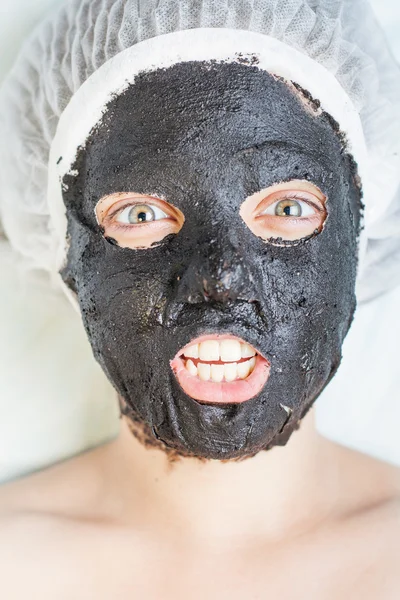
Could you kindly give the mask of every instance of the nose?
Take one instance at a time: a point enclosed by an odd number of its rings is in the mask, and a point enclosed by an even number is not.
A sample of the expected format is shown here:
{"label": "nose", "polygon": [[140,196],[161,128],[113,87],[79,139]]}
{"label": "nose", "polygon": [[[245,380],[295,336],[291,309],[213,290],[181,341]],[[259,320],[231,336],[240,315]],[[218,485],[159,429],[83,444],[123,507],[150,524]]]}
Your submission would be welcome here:
{"label": "nose", "polygon": [[193,253],[189,264],[180,281],[178,296],[178,301],[186,303],[215,302],[224,304],[239,299],[250,301],[257,299],[252,273],[248,258],[238,243],[221,234],[216,237],[197,247]]}

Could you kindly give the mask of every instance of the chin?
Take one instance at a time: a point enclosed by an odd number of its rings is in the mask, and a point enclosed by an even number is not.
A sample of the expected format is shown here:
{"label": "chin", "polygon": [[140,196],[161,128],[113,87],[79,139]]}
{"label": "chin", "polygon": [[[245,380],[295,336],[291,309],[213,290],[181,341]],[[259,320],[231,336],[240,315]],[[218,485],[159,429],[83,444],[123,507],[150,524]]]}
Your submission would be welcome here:
{"label": "chin", "polygon": [[[120,397],[119,399],[122,413],[126,421],[130,431],[138,442],[145,448],[151,450],[156,449],[160,451],[166,456],[168,463],[175,464],[185,458],[191,458],[203,463],[209,460],[218,460],[222,463],[227,463],[240,462],[253,457],[262,452],[268,451],[276,446],[285,446],[294,432],[300,428],[301,420],[288,423],[281,432],[276,435],[272,441],[268,443],[263,447],[252,452],[244,452],[237,456],[225,458],[201,456],[193,452],[174,447],[160,438],[155,431],[144,421],[131,410],[124,400]],[[306,410],[303,416],[303,418],[311,407],[311,404]]]}

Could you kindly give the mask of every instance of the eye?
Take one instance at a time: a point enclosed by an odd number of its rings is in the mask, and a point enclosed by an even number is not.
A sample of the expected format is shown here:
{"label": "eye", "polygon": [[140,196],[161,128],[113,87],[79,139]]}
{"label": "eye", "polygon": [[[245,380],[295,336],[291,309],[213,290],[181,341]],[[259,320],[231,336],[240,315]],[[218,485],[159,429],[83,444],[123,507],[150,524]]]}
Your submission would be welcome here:
{"label": "eye", "polygon": [[115,220],[120,223],[128,225],[134,225],[159,220],[165,218],[169,218],[169,216],[157,206],[148,204],[137,204],[133,205],[129,205],[118,213],[118,216]]}
{"label": "eye", "polygon": [[256,236],[274,245],[283,245],[287,242],[298,242],[322,232],[327,215],[326,204],[327,198],[317,186],[308,180],[292,180],[292,181],[276,184],[262,190],[248,197],[241,205],[240,214],[245,223]]}
{"label": "eye", "polygon": [[315,208],[313,209],[310,204],[303,200],[298,198],[285,198],[274,203],[267,208],[262,214],[267,214],[282,217],[290,217],[294,218],[307,217],[314,215],[316,212]]}
{"label": "eye", "polygon": [[150,197],[142,194],[126,193],[122,192],[103,197],[97,204],[95,210],[96,218],[105,238],[121,247],[135,249],[144,248],[152,248],[157,245],[166,237],[171,234],[177,234],[182,227],[185,220],[183,213],[170,203],[157,197]]}

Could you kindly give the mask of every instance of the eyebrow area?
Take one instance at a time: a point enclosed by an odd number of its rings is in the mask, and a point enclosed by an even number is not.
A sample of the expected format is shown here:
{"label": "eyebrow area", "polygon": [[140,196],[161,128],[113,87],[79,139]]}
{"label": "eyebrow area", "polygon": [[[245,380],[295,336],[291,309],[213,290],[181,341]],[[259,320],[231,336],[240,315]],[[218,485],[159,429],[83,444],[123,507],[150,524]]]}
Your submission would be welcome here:
{"label": "eyebrow area", "polygon": [[331,172],[331,155],[326,153],[319,153],[317,157],[314,153],[308,152],[306,148],[302,145],[287,141],[270,139],[260,143],[256,143],[248,147],[243,148],[235,152],[233,156],[236,158],[243,156],[247,157],[267,150],[273,147],[278,148],[282,148],[286,150],[293,151],[316,164],[320,167]]}

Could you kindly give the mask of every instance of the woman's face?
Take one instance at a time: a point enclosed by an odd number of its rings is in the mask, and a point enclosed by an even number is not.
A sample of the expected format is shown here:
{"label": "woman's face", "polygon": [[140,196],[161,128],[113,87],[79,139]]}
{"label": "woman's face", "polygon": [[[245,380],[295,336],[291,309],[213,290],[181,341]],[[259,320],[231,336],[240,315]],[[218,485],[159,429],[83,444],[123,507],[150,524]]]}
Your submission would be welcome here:
{"label": "woman's face", "polygon": [[[148,424],[156,437],[183,454],[218,459],[244,457],[285,441],[338,368],[343,341],[354,315],[357,250],[361,205],[353,160],[345,152],[335,122],[292,86],[249,64],[205,64],[189,62],[138,76],[133,86],[111,101],[102,122],[94,129],[76,161],[77,176],[65,176],[64,199],[68,213],[70,249],[62,277],[77,294],[86,329],[96,358],[115,387],[131,409],[133,417]],[[198,373],[179,374],[186,363],[181,351],[193,345],[197,337],[225,333],[249,344],[260,356],[260,370],[257,383],[241,378],[242,397],[225,381],[224,395],[211,393],[213,383],[186,386],[187,378],[210,373],[211,364],[199,368],[199,359],[191,360]],[[205,362],[213,360],[214,345],[205,350]]]}

